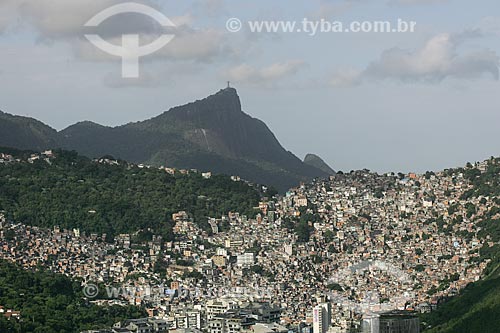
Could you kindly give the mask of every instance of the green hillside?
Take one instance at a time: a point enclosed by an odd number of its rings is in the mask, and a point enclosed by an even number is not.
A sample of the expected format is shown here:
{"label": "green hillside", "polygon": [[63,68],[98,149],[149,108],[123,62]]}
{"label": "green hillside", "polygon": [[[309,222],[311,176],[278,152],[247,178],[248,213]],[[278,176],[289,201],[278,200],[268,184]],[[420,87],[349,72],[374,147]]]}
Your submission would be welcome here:
{"label": "green hillside", "polygon": [[79,228],[84,232],[106,233],[110,236],[122,233],[134,232],[145,228],[149,228],[168,239],[172,236],[171,230],[173,225],[170,214],[182,210],[186,211],[200,227],[209,230],[207,217],[218,217],[231,211],[237,211],[243,214],[251,215],[255,214],[254,208],[258,203],[260,196],[257,190],[243,182],[234,182],[228,176],[217,175],[205,180],[199,173],[169,175],[166,171],[155,168],[141,168],[122,162],[118,165],[111,165],[94,162],[73,152],[57,151],[56,158],[51,160],[50,164],[45,161],[0,164],[0,210],[5,210],[7,216],[17,222],[44,227],[50,227],[57,225],[63,228]]}
{"label": "green hillside", "polygon": [[422,321],[432,327],[424,332],[435,333],[439,332],[446,333],[492,333],[499,332],[500,328],[500,270],[496,269],[491,275],[484,279],[470,285],[461,292],[460,296],[454,298],[448,302],[442,305],[435,311],[422,317]]}
{"label": "green hillside", "polygon": [[463,333],[486,333],[500,332],[500,222],[498,218],[500,199],[500,159],[491,158],[488,162],[488,166],[484,172],[471,165],[464,169],[453,170],[453,172],[462,172],[474,185],[473,189],[463,195],[470,197],[481,197],[484,204],[489,204],[489,210],[477,222],[482,229],[477,235],[483,239],[489,239],[493,246],[485,244],[480,251],[480,261],[486,260],[490,261],[485,273],[485,278],[468,286],[457,296],[438,307],[437,311],[422,316],[422,321],[430,328],[424,332]]}
{"label": "green hillside", "polygon": [[12,115],[0,111],[0,146],[11,147],[22,149],[42,150],[51,147],[58,147],[58,135],[57,131],[39,121],[32,118]]}
{"label": "green hillside", "polygon": [[117,306],[105,307],[90,304],[84,300],[80,283],[62,275],[41,271],[33,272],[24,270],[13,264],[0,260],[0,304],[6,309],[20,312],[21,316],[20,320],[14,319],[7,320],[0,314],[0,332],[7,333],[43,332],[48,333],[70,333],[79,332],[85,329],[99,328],[105,326],[109,326],[118,321],[128,318],[135,318],[147,315],[145,311],[137,307],[130,306],[126,307]]}

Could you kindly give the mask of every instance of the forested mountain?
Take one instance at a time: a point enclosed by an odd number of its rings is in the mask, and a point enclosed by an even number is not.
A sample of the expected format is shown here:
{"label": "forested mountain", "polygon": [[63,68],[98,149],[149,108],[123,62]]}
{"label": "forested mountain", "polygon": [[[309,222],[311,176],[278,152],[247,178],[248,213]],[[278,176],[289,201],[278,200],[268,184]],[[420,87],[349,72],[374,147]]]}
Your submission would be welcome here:
{"label": "forested mountain", "polygon": [[181,168],[196,168],[201,170],[232,175],[238,175],[245,179],[259,183],[272,185],[283,191],[298,184],[316,177],[322,177],[329,174],[315,166],[304,163],[290,152],[284,149],[265,123],[248,115],[242,111],[239,96],[234,88],[226,88],[204,99],[171,109],[152,119],[116,127],[108,127],[87,121],[78,123],[58,132],[43,124],[32,119],[4,114],[0,119],[0,129],[4,129],[0,135],[0,146],[37,150],[59,147],[70,150],[74,150],[89,157],[98,157],[108,154],[135,163],[148,163],[154,165],[164,165]]}
{"label": "forested mountain", "polygon": [[12,147],[20,149],[24,149],[41,150],[50,147],[55,147],[60,144],[59,136],[57,131],[39,121],[32,118],[11,115],[0,111],[0,146],[7,147]]}
{"label": "forested mountain", "polygon": [[201,228],[209,230],[208,217],[218,217],[231,211],[251,216],[255,215],[254,207],[258,205],[260,194],[256,189],[243,182],[235,181],[224,175],[215,175],[207,180],[198,173],[183,174],[177,173],[173,175],[156,168],[141,168],[121,161],[119,165],[111,165],[95,162],[74,152],[56,151],[56,157],[46,161],[41,159],[33,162],[13,162],[0,165],[0,211],[4,210],[8,218],[21,223],[44,227],[50,227],[57,225],[63,228],[78,228],[86,232],[105,233],[110,236],[122,233],[129,233],[148,228],[170,240],[172,236],[173,222],[171,218],[172,213],[185,210]]}

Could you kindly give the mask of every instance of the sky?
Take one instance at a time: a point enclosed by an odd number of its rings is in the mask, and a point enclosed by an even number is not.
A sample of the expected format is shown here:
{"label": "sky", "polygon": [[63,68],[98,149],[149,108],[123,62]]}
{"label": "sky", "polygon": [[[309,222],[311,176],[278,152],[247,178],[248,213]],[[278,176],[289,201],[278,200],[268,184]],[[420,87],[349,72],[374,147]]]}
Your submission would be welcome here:
{"label": "sky", "polygon": [[[422,172],[447,168],[500,155],[500,87],[499,83],[500,25],[500,3],[496,0],[277,0],[272,1],[254,0],[142,0],[134,2],[152,7],[170,19],[176,27],[163,28],[151,18],[140,14],[126,13],[110,17],[97,27],[86,27],[85,23],[104,9],[125,2],[116,0],[0,0],[0,111],[33,117],[59,130],[79,121],[88,120],[111,126],[147,119],[173,107],[206,97],[225,87],[228,80],[238,91],[244,112],[265,122],[286,149],[303,158],[306,153],[316,153],[336,170],[368,169],[380,172]],[[251,31],[248,22],[287,21],[301,23],[305,18],[310,22],[340,22],[347,27],[352,22],[386,21],[396,25],[397,19],[415,22],[415,32],[259,32]],[[172,41],[158,51],[140,58],[139,78],[123,78],[120,57],[110,55],[91,44],[84,35],[93,33],[113,44],[120,45],[124,34],[139,34],[142,46],[167,33],[175,35]],[[228,31],[227,21],[236,18],[241,22],[241,31]]]}

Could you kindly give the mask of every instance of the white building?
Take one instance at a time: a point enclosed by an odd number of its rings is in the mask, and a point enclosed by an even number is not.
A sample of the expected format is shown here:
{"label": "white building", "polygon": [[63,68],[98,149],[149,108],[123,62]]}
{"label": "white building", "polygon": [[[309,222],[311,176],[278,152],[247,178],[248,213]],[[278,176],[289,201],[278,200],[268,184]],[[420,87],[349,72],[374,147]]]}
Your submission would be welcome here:
{"label": "white building", "polygon": [[323,303],[318,305],[313,308],[313,333],[326,333],[328,330],[331,323],[331,318],[332,312],[330,303]]}
{"label": "white building", "polygon": [[253,265],[255,261],[254,258],[254,254],[252,253],[246,253],[238,255],[237,256],[237,265],[242,266],[248,266]]}
{"label": "white building", "polygon": [[211,319],[216,316],[222,314],[223,314],[230,310],[238,309],[238,305],[235,301],[222,299],[222,300],[218,299],[220,300],[209,300],[206,304],[206,309],[207,319]]}

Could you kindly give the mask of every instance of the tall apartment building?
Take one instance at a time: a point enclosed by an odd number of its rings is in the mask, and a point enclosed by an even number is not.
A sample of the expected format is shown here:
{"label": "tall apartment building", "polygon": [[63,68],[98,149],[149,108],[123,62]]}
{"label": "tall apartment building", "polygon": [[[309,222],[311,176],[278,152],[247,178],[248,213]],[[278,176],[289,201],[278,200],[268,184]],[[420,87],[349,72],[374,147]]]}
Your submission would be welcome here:
{"label": "tall apartment building", "polygon": [[331,304],[329,303],[323,303],[318,305],[313,308],[313,333],[326,333],[331,325],[331,315],[332,317]]}

